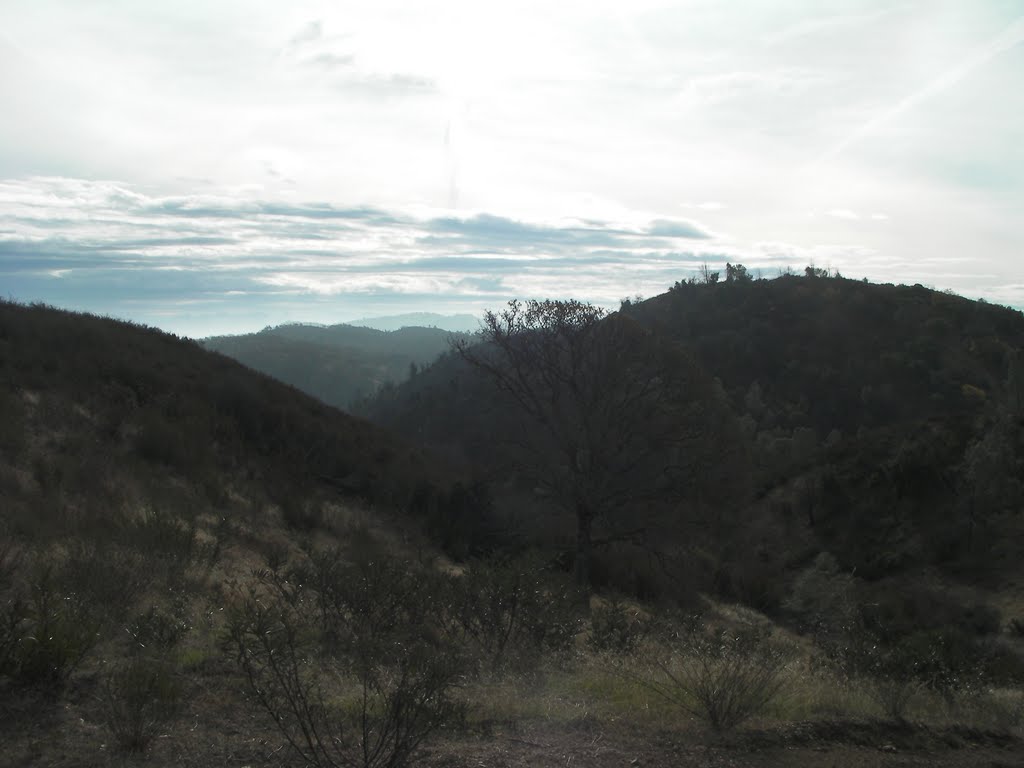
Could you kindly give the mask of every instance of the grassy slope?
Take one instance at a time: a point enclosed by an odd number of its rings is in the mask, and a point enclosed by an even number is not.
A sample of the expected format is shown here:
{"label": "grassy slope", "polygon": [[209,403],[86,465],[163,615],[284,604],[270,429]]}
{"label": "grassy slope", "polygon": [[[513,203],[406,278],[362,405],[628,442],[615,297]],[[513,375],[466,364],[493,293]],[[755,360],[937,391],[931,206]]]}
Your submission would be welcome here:
{"label": "grassy slope", "polygon": [[[180,628],[185,636],[174,652],[174,663],[193,726],[162,759],[220,766],[233,759],[221,749],[259,755],[274,729],[254,725],[237,671],[218,650],[226,606],[244,590],[252,569],[298,557],[306,550],[376,540],[392,552],[411,556],[426,546],[406,512],[412,499],[439,498],[457,478],[394,436],[200,346],[151,329],[92,316],[2,302],[0,306],[0,622],[0,717],[4,743],[0,764],[91,764],[118,759],[104,723],[103,692],[110,673]],[[16,667],[6,668],[12,641],[24,651]]]}

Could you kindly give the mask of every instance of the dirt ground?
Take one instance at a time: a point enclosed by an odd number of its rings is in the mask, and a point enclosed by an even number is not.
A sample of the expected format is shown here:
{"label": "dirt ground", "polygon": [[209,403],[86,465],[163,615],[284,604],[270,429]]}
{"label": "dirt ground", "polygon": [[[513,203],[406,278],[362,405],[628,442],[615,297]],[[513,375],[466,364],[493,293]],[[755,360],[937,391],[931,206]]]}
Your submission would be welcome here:
{"label": "dirt ground", "polygon": [[[818,722],[796,724],[773,730],[744,730],[724,737],[702,732],[644,732],[639,729],[609,728],[595,722],[568,729],[555,729],[542,723],[481,735],[461,735],[433,740],[411,763],[422,768],[632,768],[665,766],[723,768],[879,768],[940,766],[946,768],[997,768],[1024,767],[1024,742],[1010,734],[951,727],[937,730],[911,725],[900,726],[875,722]],[[67,722],[51,731],[61,717],[56,712],[53,721],[3,727],[5,747],[0,755],[0,766],[42,766],[68,768],[75,766],[125,766],[264,767],[301,766],[281,744],[281,740],[260,721],[238,722],[214,732],[197,723],[178,723],[143,755],[121,755],[111,751],[100,728],[83,721]]]}
{"label": "dirt ground", "polygon": [[[938,766],[948,768],[1024,768],[1024,739],[1016,732],[977,729],[962,725],[938,726],[870,720],[826,720],[790,723],[765,722],[719,736],[690,721],[671,731],[624,720],[609,722],[590,716],[575,721],[555,723],[540,720],[501,723],[469,734],[464,731],[440,734],[421,750],[411,765],[421,768],[625,768],[666,766],[724,768],[882,768],[910,766]],[[81,685],[61,702],[0,702],[0,767],[41,766],[57,768],[142,766],[156,768],[277,768],[303,765],[288,752],[272,723],[245,702],[239,692],[229,692],[221,685],[194,688],[181,715],[167,725],[144,754],[126,755],[113,750],[109,733],[95,715],[95,691]]]}
{"label": "dirt ground", "polygon": [[920,766],[976,767],[1024,766],[1024,742],[1009,734],[950,728],[937,731],[917,726],[867,722],[849,723],[819,722],[794,724],[770,730],[746,730],[725,736],[692,731],[644,733],[636,729],[609,729],[594,722],[573,730],[553,730],[540,724],[509,733],[496,733],[484,738],[453,740],[432,746],[421,765],[442,768],[603,768],[639,766],[708,766],[712,768],[796,768]]}

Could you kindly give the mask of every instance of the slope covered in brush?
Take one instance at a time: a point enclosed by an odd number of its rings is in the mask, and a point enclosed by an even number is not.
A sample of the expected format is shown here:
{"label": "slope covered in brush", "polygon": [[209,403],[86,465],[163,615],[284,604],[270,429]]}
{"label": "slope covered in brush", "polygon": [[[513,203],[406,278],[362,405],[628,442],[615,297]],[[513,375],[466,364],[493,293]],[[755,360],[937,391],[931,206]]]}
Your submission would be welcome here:
{"label": "slope covered in brush", "polygon": [[44,525],[103,525],[103,519],[169,505],[209,509],[212,514],[225,514],[240,497],[248,500],[247,506],[273,505],[297,522],[315,520],[324,501],[337,495],[384,507],[404,508],[416,486],[435,476],[418,453],[363,420],[356,419],[195,344],[152,329],[82,314],[4,303],[0,305],[0,470],[7,525],[16,534]]}

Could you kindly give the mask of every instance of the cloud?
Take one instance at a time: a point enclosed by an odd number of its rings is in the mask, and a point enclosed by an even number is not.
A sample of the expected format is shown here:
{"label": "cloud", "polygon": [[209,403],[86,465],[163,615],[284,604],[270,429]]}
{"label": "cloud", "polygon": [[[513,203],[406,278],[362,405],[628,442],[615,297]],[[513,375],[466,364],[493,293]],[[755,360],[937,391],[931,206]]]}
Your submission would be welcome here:
{"label": "cloud", "polygon": [[310,42],[318,40],[323,36],[323,24],[321,20],[313,20],[304,25],[288,42],[288,47],[297,47]]}
{"label": "cloud", "polygon": [[422,243],[438,247],[448,246],[490,250],[525,249],[529,253],[553,248],[557,249],[617,245],[624,245],[623,239],[631,237],[634,233],[612,227],[604,223],[555,225],[532,223],[485,213],[468,217],[443,217],[430,219],[425,224],[425,229],[432,234],[421,239]]}
{"label": "cloud", "polygon": [[859,221],[868,220],[877,222],[886,221],[890,218],[887,214],[876,212],[869,214],[862,214],[850,209],[842,208],[834,208],[825,212],[825,215],[837,219],[848,221]]}
{"label": "cloud", "polygon": [[[113,312],[139,311],[139,301],[177,297],[185,304],[236,306],[243,299],[252,303],[272,297],[315,297],[316,302],[370,295],[416,296],[430,294],[471,300],[536,293],[556,296],[565,285],[573,285],[580,296],[613,302],[623,291],[623,268],[629,268],[629,292],[662,290],[706,257],[672,248],[681,239],[707,240],[710,236],[693,223],[679,219],[656,219],[638,228],[600,219],[536,221],[481,212],[466,216],[417,214],[369,206],[339,206],[327,202],[239,199],[215,195],[152,196],[117,182],[93,182],[56,177],[0,181],[0,252],[0,270],[6,288],[19,298],[62,302],[65,306]],[[171,310],[164,307],[163,324]]]}
{"label": "cloud", "polygon": [[340,54],[325,52],[312,56],[305,60],[305,63],[331,70],[342,68],[347,69],[353,66],[355,62],[355,57],[350,54]]}
{"label": "cloud", "polygon": [[890,7],[872,13],[856,14],[846,14],[816,17],[802,20],[792,24],[780,31],[763,37],[763,43],[768,47],[791,43],[802,38],[831,36],[837,33],[850,34],[849,30],[853,27],[861,27],[875,22],[899,10],[899,7]]}
{"label": "cloud", "polygon": [[377,224],[397,224],[401,221],[381,209],[367,206],[360,206],[348,208],[337,207],[329,203],[315,202],[296,204],[277,202],[245,201],[199,197],[179,197],[154,200],[141,207],[144,212],[192,218],[222,218],[251,219],[258,217],[276,217],[300,219],[317,219],[363,221],[371,221]]}
{"label": "cloud", "polygon": [[424,94],[438,92],[436,80],[429,75],[393,68],[368,65],[354,48],[355,42],[347,35],[325,35],[323,21],[311,21],[289,40],[284,49],[285,58],[302,69],[315,71],[331,88],[355,94],[372,95]]}
{"label": "cloud", "polygon": [[723,203],[715,201],[705,201],[707,202],[695,203],[681,203],[679,207],[690,209],[695,209],[712,212],[724,210],[727,207]]}
{"label": "cloud", "polygon": [[647,234],[660,237],[705,239],[711,235],[691,222],[679,220],[658,219],[652,222],[647,230]]}
{"label": "cloud", "polygon": [[767,97],[776,98],[782,93],[798,93],[812,87],[827,83],[827,78],[819,72],[798,68],[782,68],[770,70],[729,71],[697,76],[688,79],[683,88],[683,96],[712,105],[731,101]]}
{"label": "cloud", "polygon": [[[718,270],[728,261],[768,274],[788,266],[800,270],[810,262],[858,276],[912,269],[914,260],[898,261],[877,250],[856,245],[730,242],[685,219],[664,218],[626,223],[601,218],[537,220],[481,212],[459,216],[429,210],[337,205],[328,202],[253,198],[235,200],[218,195],[152,196],[126,184],[49,177],[0,180],[0,280],[5,296],[121,316],[194,335],[237,331],[286,320],[337,321],[359,306],[359,313],[434,308],[479,311],[513,297],[573,296],[614,307],[623,295],[654,295],[695,273],[703,262]],[[831,214],[846,218],[855,212],[834,208]]]}
{"label": "cloud", "polygon": [[354,70],[347,71],[336,79],[334,84],[337,89],[347,91],[360,91],[369,95],[379,95],[400,94],[413,95],[420,94],[424,95],[437,93],[439,89],[435,80],[431,78],[413,74],[397,72],[391,73],[363,72]]}
{"label": "cloud", "polygon": [[826,212],[826,215],[839,219],[850,220],[858,220],[861,218],[859,214],[849,209],[832,209]]}
{"label": "cloud", "polygon": [[477,248],[500,250],[522,248],[529,252],[552,251],[560,252],[566,249],[610,247],[630,250],[648,245],[651,238],[678,238],[705,239],[712,236],[691,222],[681,220],[655,219],[643,230],[599,220],[573,221],[551,224],[530,223],[490,214],[478,214],[467,218],[445,217],[432,219],[426,222],[426,228],[434,234],[423,239],[423,243],[427,245]]}

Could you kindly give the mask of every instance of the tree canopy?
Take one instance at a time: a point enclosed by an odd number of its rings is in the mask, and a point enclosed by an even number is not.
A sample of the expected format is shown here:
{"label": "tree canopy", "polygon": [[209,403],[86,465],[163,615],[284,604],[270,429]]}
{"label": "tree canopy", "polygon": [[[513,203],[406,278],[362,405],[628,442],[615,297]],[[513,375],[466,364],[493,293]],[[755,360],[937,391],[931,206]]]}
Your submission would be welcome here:
{"label": "tree canopy", "polygon": [[522,415],[517,434],[504,436],[517,445],[520,464],[540,490],[576,518],[575,574],[580,588],[588,587],[596,523],[602,524],[602,540],[644,537],[650,514],[684,498],[715,477],[722,439],[730,433],[731,418],[715,386],[676,345],[641,328],[636,322],[620,314],[608,315],[600,308],[579,301],[511,301],[503,311],[486,313],[479,344],[460,341],[455,346],[460,355],[508,397]]}

